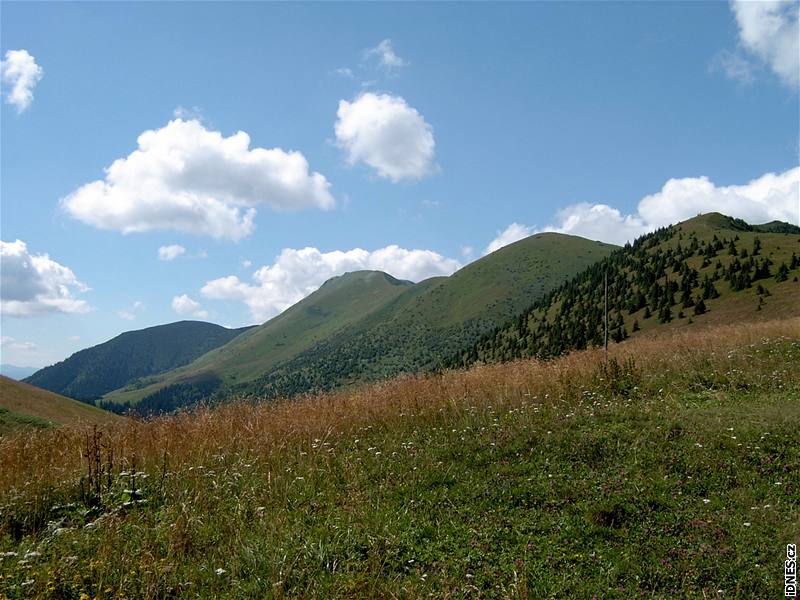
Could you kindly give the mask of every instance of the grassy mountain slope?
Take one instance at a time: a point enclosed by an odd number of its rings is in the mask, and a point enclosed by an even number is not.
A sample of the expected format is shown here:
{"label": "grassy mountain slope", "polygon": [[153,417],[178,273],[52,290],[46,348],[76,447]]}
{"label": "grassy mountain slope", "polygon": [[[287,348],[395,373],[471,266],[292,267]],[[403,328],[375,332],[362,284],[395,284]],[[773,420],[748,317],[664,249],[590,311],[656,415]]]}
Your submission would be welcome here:
{"label": "grassy mountain slope", "polygon": [[548,361],[527,360],[397,380],[316,397],[271,403],[241,403],[149,420],[131,420],[103,429],[92,464],[84,459],[85,437],[72,430],[9,440],[0,446],[0,565],[0,586],[9,598],[582,598],[631,598],[783,598],[785,545],[798,539],[800,449],[796,428],[800,412],[800,318],[699,329],[612,346],[607,367],[601,350],[586,350]]}
{"label": "grassy mountain slope", "polygon": [[54,425],[84,423],[109,424],[122,419],[117,415],[80,402],[25,383],[16,381],[4,376],[0,376],[0,436],[21,427],[29,426],[41,428]]}
{"label": "grassy mountain slope", "polygon": [[761,320],[800,315],[800,227],[776,222],[756,226],[713,212],[650,234],[615,252],[605,260],[592,266],[532,305],[523,314],[488,334],[472,347],[454,356],[450,365],[455,366],[533,356],[549,357],[603,343],[603,303],[604,275],[608,273],[610,342],[620,342],[632,335],[653,334],[667,330]]}
{"label": "grassy mountain slope", "polygon": [[321,340],[334,334],[350,323],[366,318],[373,312],[384,307],[415,286],[410,282],[399,280],[379,271],[359,271],[330,279],[312,294],[261,326],[252,329],[228,344],[207,353],[186,366],[157,377],[145,388],[134,386],[117,390],[107,396],[105,400],[117,403],[133,403],[168,386],[185,386],[178,389],[197,387],[198,382],[207,386],[199,392],[204,395],[220,386],[228,386],[251,380],[273,366],[290,358]]}
{"label": "grassy mountain slope", "polygon": [[533,236],[501,249],[469,265],[449,277],[440,277],[413,284],[376,272],[353,273],[329,281],[316,292],[272,320],[181,369],[163,375],[147,388],[118,390],[106,396],[106,401],[134,404],[145,398],[160,410],[186,404],[217,390],[217,396],[237,393],[267,396],[288,395],[426,369],[514,314],[580,270],[608,255],[616,247],[562,234],[547,233]]}
{"label": "grassy mountain slope", "polygon": [[91,399],[99,397],[134,380],[169,370],[192,361],[206,352],[230,341],[248,328],[229,329],[210,323],[194,321],[182,321],[174,323],[124,333],[104,343],[78,352],[63,361],[40,370],[24,381],[39,387],[78,399]]}
{"label": "grassy mountain slope", "polygon": [[576,273],[608,255],[615,246],[555,233],[544,233],[527,238],[505,247],[465,267],[430,289],[397,307],[389,314],[382,314],[380,320],[363,322],[335,337],[327,339],[248,385],[239,387],[236,391],[270,397],[293,394],[384,378],[403,372],[417,372],[437,367],[450,354],[477,339],[480,335],[517,314],[532,302]]}

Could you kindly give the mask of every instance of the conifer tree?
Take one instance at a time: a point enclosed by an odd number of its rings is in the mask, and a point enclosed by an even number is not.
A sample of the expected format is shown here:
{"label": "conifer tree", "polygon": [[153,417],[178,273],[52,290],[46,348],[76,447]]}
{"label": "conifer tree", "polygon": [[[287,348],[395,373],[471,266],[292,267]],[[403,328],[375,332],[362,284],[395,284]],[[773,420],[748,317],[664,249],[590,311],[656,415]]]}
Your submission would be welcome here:
{"label": "conifer tree", "polygon": [[703,299],[704,298],[699,298],[694,308],[694,313],[695,315],[699,315],[703,314],[708,311],[707,310],[705,303]]}

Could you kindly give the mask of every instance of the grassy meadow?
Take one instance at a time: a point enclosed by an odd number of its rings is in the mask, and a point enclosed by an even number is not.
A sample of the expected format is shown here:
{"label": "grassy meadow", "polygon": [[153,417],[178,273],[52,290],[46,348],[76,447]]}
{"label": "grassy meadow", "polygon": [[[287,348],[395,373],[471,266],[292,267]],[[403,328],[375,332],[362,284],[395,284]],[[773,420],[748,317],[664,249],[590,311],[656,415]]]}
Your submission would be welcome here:
{"label": "grassy meadow", "polygon": [[282,598],[286,597],[487,598],[765,598],[782,596],[785,543],[800,541],[800,448],[796,429],[800,412],[800,318],[665,333],[658,338],[639,337],[611,347],[608,364],[599,350],[578,352],[546,362],[527,360],[426,376],[395,379],[353,390],[264,404],[250,400],[149,420],[126,420],[93,429],[70,427],[0,437],[0,598]]}

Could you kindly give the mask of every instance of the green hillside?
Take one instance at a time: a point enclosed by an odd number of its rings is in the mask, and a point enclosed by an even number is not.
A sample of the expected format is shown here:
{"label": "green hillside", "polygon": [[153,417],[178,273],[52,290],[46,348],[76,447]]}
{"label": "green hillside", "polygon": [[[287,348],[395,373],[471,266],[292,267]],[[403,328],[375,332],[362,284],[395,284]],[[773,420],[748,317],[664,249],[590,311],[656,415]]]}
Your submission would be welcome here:
{"label": "green hillside", "polygon": [[610,254],[615,246],[560,234],[544,233],[513,243],[467,266],[450,276],[430,279],[414,285],[377,272],[351,273],[327,282],[319,290],[279,316],[183,368],[163,375],[145,389],[122,389],[109,394],[105,401],[133,405],[145,398],[140,410],[168,410],[210,395],[253,394],[269,397],[294,394],[377,379],[399,373],[418,371],[439,365],[442,359],[514,315],[571,276]]}
{"label": "green hillside", "polygon": [[450,367],[535,356],[544,358],[558,355],[570,350],[602,345],[604,338],[603,305],[604,276],[608,275],[609,341],[618,344],[632,335],[654,334],[683,328],[772,319],[800,315],[800,228],[786,223],[775,222],[754,226],[715,212],[646,235],[594,265],[534,303],[521,315],[486,335],[471,348],[453,356]]}
{"label": "green hillside", "polygon": [[122,418],[114,414],[100,409],[25,383],[16,381],[4,376],[0,376],[0,436],[24,427],[44,428],[57,425],[82,423],[97,424],[109,424]]}
{"label": "green hillside", "polygon": [[41,369],[25,380],[32,385],[77,399],[87,400],[97,398],[110,391],[136,380],[166,371],[188,363],[212,349],[229,342],[248,328],[229,329],[210,323],[194,321],[182,321],[174,323],[124,333],[104,343],[78,352],[57,364]]}
{"label": "green hillside", "polygon": [[437,285],[393,308],[392,313],[376,315],[380,318],[365,322],[326,340],[248,385],[238,387],[236,391],[270,397],[293,394],[379,379],[405,372],[417,372],[438,368],[447,356],[471,343],[487,331],[517,314],[532,302],[560,284],[572,275],[603,258],[614,250],[614,246],[556,233],[545,233],[533,236],[505,247],[465,267]]}
{"label": "green hillside", "polygon": [[[359,271],[330,279],[312,294],[261,326],[252,329],[230,343],[207,353],[190,364],[155,378],[147,387],[129,386],[109,394],[105,400],[110,405],[136,404],[140,399],[161,393],[151,400],[154,409],[166,408],[162,403],[182,405],[210,395],[219,388],[251,380],[273,366],[287,360],[349,324],[363,318],[390,303],[409,289],[416,287],[410,282],[398,280],[384,273],[375,271]],[[166,393],[160,391],[168,387]]]}

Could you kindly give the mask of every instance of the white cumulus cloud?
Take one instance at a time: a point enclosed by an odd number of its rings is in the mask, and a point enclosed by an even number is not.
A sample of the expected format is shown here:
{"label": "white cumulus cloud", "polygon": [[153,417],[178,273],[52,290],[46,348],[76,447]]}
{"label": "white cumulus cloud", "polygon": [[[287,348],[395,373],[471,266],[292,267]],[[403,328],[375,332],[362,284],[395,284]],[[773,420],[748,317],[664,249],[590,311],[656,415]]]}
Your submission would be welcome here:
{"label": "white cumulus cloud", "polygon": [[19,114],[30,106],[33,100],[33,91],[36,85],[43,77],[43,70],[36,62],[34,57],[25,49],[20,50],[8,50],[5,55],[5,59],[0,62],[0,76],[4,84],[11,88],[10,93],[6,92],[6,102],[14,106]]}
{"label": "white cumulus cloud", "polygon": [[253,230],[257,204],[266,204],[277,210],[289,210],[310,207],[329,209],[335,205],[329,183],[323,175],[309,171],[308,162],[300,152],[250,147],[250,135],[241,131],[226,138],[219,132],[207,130],[199,120],[174,119],[162,128],[143,132],[138,139],[138,149],[126,157],[116,160],[106,170],[106,178],[85,184],[62,200],[62,206],[72,217],[95,227],[127,233],[165,229],[237,240],[247,237]]}
{"label": "white cumulus cloud", "polygon": [[[546,227],[541,231],[552,231],[622,245],[658,227],[656,225],[650,225],[644,222],[639,215],[624,215],[621,211],[604,204],[579,203],[560,210],[557,214],[557,223]],[[696,212],[689,216],[696,216]]]}
{"label": "white cumulus cloud", "polygon": [[172,261],[184,254],[185,254],[186,250],[183,246],[175,244],[171,245],[159,247],[158,252],[158,256],[159,260],[164,261]]}
{"label": "white cumulus cloud", "polygon": [[418,111],[409,105],[403,97],[367,92],[352,101],[340,100],[335,125],[336,143],[345,150],[350,164],[362,162],[376,170],[379,176],[397,182],[404,179],[415,180],[422,178],[433,170],[435,147],[435,142],[432,128]]}
{"label": "white cumulus cloud", "polygon": [[390,39],[384,39],[375,47],[367,49],[364,53],[364,58],[367,59],[373,58],[377,59],[379,65],[389,70],[407,66],[409,63],[396,54]]}
{"label": "white cumulus cloud", "polygon": [[232,275],[207,282],[200,291],[206,298],[242,301],[247,305],[255,322],[262,322],[286,309],[317,289],[329,278],[349,272],[361,270],[380,270],[400,279],[419,281],[430,277],[451,274],[461,266],[459,261],[445,257],[431,250],[405,249],[394,244],[371,252],[358,248],[347,251],[321,252],[318,248],[284,249],[272,265],[262,266],[253,274],[252,283],[240,280],[237,276]]}
{"label": "white cumulus cloud", "polygon": [[731,6],[738,25],[740,44],[747,51],[769,66],[787,85],[797,87],[800,83],[800,4],[794,0],[733,0]]}
{"label": "white cumulus cloud", "polygon": [[535,228],[514,222],[509,225],[506,229],[498,233],[497,237],[490,242],[485,249],[483,254],[485,255],[495,251],[505,246],[525,238],[531,235],[535,232]]}
{"label": "white cumulus cloud", "polygon": [[751,223],[760,223],[776,220],[784,221],[800,225],[800,166],[781,173],[768,173],[743,185],[717,186],[706,177],[671,179],[665,183],[661,191],[641,199],[638,208],[638,214],[652,228],[666,225],[692,217],[699,213],[718,212],[743,219]]}
{"label": "white cumulus cloud", "polygon": [[534,233],[542,231],[553,231],[621,245],[653,230],[691,218],[701,213],[718,212],[756,224],[777,220],[800,225],[800,166],[781,173],[768,173],[743,185],[717,186],[707,176],[668,180],[659,192],[646,196],[639,202],[635,213],[628,214],[605,204],[578,203],[558,211],[556,222],[540,229],[514,223],[489,244],[486,253]]}
{"label": "white cumulus cloud", "polygon": [[175,296],[172,300],[171,306],[175,312],[181,315],[187,315],[199,318],[208,318],[208,312],[200,309],[200,303],[194,300],[186,294],[178,296]]}
{"label": "white cumulus cloud", "polygon": [[84,313],[90,309],[86,301],[75,298],[74,293],[88,291],[89,288],[78,280],[72,270],[51,259],[47,254],[29,254],[26,243],[20,240],[12,242],[0,242],[0,305],[3,314],[16,317],[24,317],[56,312],[69,313]]}

